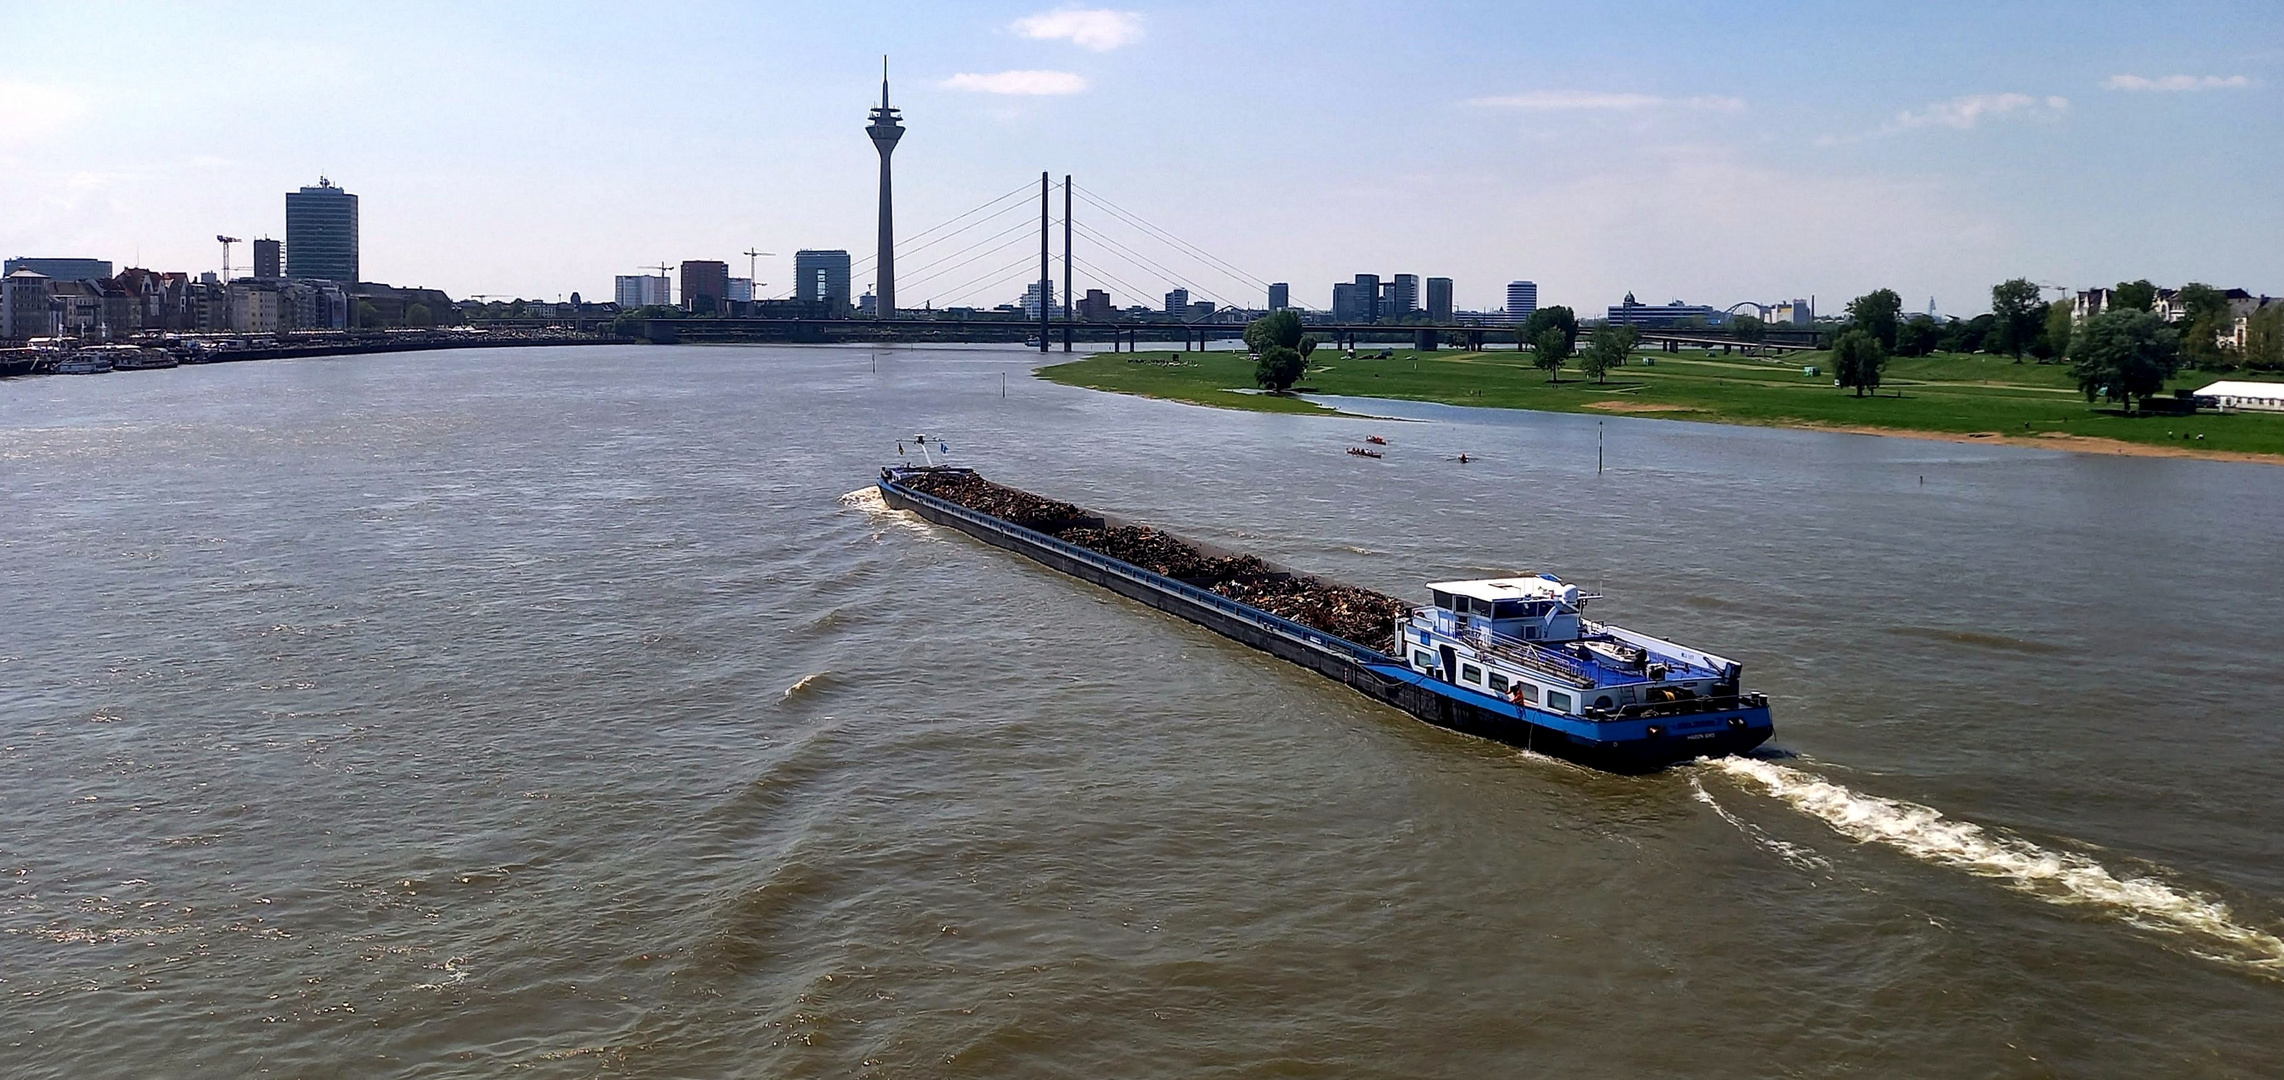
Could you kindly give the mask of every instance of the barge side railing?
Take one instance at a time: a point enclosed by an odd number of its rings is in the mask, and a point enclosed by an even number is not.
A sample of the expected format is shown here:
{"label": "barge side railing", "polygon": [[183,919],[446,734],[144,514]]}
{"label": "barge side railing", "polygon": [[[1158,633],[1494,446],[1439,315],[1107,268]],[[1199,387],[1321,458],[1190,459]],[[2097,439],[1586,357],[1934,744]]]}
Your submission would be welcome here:
{"label": "barge side railing", "polygon": [[1344,638],[1322,632],[1221,595],[1139,567],[997,517],[983,513],[909,487],[884,477],[900,494],[962,519],[1015,536],[1149,587],[1173,593],[1269,631],[1345,657],[1360,664],[1391,664],[1394,658]]}

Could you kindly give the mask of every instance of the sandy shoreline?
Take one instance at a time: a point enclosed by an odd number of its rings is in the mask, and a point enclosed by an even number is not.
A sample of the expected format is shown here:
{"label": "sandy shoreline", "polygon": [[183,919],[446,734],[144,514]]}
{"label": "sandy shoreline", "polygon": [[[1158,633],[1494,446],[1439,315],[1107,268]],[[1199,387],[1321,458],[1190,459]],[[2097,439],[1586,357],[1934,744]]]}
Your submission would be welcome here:
{"label": "sandy shoreline", "polygon": [[1996,432],[1954,433],[1851,425],[1796,424],[1769,425],[1806,430],[1829,431],[1876,436],[1887,436],[1966,444],[2001,444],[2020,447],[2130,456],[2197,459],[2278,465],[2284,463],[2284,456],[2246,452],[2201,449],[2196,447],[2139,443],[2058,432],[2045,433],[2026,437]]}

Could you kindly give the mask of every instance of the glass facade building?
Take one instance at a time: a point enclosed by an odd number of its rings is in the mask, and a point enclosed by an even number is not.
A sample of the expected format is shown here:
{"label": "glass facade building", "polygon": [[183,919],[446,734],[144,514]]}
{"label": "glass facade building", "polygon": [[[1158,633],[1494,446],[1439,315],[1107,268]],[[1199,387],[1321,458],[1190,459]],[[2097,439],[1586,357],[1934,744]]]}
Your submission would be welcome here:
{"label": "glass facade building", "polygon": [[318,185],[286,194],[286,276],[295,279],[319,279],[354,285],[359,279],[358,198],[321,177]]}

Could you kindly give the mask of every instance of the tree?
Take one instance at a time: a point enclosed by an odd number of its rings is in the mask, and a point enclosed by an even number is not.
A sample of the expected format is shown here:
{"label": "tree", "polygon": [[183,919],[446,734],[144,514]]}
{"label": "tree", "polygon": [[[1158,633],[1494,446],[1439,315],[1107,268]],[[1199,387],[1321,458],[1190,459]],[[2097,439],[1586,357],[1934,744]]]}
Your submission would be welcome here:
{"label": "tree", "polygon": [[2221,336],[2233,329],[2233,313],[2226,295],[2220,290],[2202,283],[2192,282],[2183,286],[2174,297],[2183,312],[2186,325],[2182,335],[2182,351],[2185,362],[2203,370],[2224,370],[2235,367],[2238,361],[2233,345],[2223,345]]}
{"label": "tree", "polygon": [[1639,334],[1633,327],[1604,325],[1594,333],[1587,348],[1580,354],[1580,367],[1582,372],[1600,382],[1604,381],[1607,370],[1622,366],[1638,342]]}
{"label": "tree", "polygon": [[2221,290],[2201,282],[2190,282],[2177,291],[2175,301],[2184,311],[2186,320],[2191,321],[2201,318],[2226,315],[2229,311],[2229,301]]}
{"label": "tree", "polygon": [[2042,362],[2051,359],[2060,359],[2068,355],[2074,328],[2074,305],[2068,300],[2058,300],[2048,305],[2045,320],[2045,329],[2038,348],[2034,350]]}
{"label": "tree", "polygon": [[1942,337],[1942,328],[1933,317],[1920,313],[1903,322],[1898,330],[1896,355],[1911,357],[1926,356],[1935,350]]}
{"label": "tree", "polygon": [[1558,326],[1549,326],[1541,332],[1534,343],[1535,352],[1533,362],[1535,366],[1550,373],[1550,382],[1559,383],[1559,374],[1572,352],[1572,339]]}
{"label": "tree", "polygon": [[1732,335],[1742,342],[1759,342],[1765,340],[1767,324],[1757,316],[1739,315],[1732,320]]}
{"label": "tree", "polygon": [[1561,354],[1567,357],[1575,350],[1579,332],[1578,323],[1573,310],[1566,306],[1557,305],[1536,309],[1517,333],[1518,344],[1536,347],[1545,331],[1550,328],[1559,328],[1565,335],[1565,345]]}
{"label": "tree", "polygon": [[2113,309],[2148,311],[2153,308],[2156,297],[2156,288],[2148,279],[2142,279],[2132,282],[2119,282],[2112,291],[2109,307]]}
{"label": "tree", "polygon": [[1853,326],[1869,333],[1885,351],[1895,349],[1900,320],[1901,298],[1894,290],[1882,288],[1855,298],[1845,306]]}
{"label": "tree", "polygon": [[1305,335],[1299,339],[1297,348],[1302,357],[1307,360],[1319,346],[1319,340],[1313,335]]}
{"label": "tree", "polygon": [[1996,317],[1986,313],[1969,320],[1956,320],[1944,325],[1938,347],[1939,351],[1969,353],[1979,351],[1988,346],[1995,331]]}
{"label": "tree", "polygon": [[1306,361],[1298,350],[1288,346],[1272,344],[1260,352],[1255,374],[1258,385],[1274,393],[1283,393],[1298,381],[1306,369]]}
{"label": "tree", "polygon": [[357,305],[357,325],[362,328],[375,328],[380,326],[382,321],[378,309],[369,301],[360,300]]}
{"label": "tree", "polygon": [[1299,314],[1289,309],[1281,309],[1249,323],[1244,333],[1244,341],[1255,354],[1265,355],[1271,347],[1297,349],[1303,337],[1303,327]]}
{"label": "tree", "polygon": [[2039,286],[2024,278],[2015,278],[1993,286],[1991,293],[1991,309],[1996,321],[1997,347],[2010,352],[2018,364],[2041,329],[2046,312]]}
{"label": "tree", "polygon": [[1887,353],[1878,340],[1868,330],[1857,328],[1844,332],[1834,341],[1833,360],[1835,376],[1841,386],[1853,388],[1859,398],[1868,390],[1876,394],[1887,359]]}
{"label": "tree", "polygon": [[2182,362],[2178,333],[2149,311],[2114,309],[2089,319],[2078,329],[2072,344],[2073,375],[2089,402],[2099,399],[2131,405],[2136,397],[2143,403],[2163,389],[2165,382],[2178,372]]}
{"label": "tree", "polygon": [[419,328],[432,328],[435,324],[435,319],[430,308],[424,304],[416,303],[409,306],[406,311],[406,322],[408,326]]}
{"label": "tree", "polygon": [[2249,318],[2244,355],[2245,364],[2256,369],[2272,371],[2284,368],[2284,303],[2273,302],[2255,311]]}

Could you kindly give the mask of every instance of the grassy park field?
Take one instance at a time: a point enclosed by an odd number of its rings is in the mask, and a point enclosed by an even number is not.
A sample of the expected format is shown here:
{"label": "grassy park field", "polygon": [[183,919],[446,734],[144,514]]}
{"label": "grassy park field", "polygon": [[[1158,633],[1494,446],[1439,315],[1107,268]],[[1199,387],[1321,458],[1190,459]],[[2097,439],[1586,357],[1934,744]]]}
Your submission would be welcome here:
{"label": "grassy park field", "polygon": [[[1870,433],[2030,444],[2062,449],[2264,459],[2284,463],[2284,414],[2127,415],[2119,406],[2087,403],[2066,368],[1977,353],[1891,359],[1877,397],[1860,397],[1833,385],[1829,355],[1813,352],[1768,359],[1705,352],[1639,353],[1598,384],[1570,370],[1555,384],[1520,351],[1455,352],[1369,349],[1351,358],[1320,348],[1296,392],[1427,401],[1461,405],[1861,431]],[[1039,370],[1040,377],[1065,384],[1236,409],[1298,413],[1330,412],[1307,399],[1254,392],[1254,365],[1242,352],[1103,353]],[[2186,371],[2171,386],[2195,388],[2218,377]]]}

